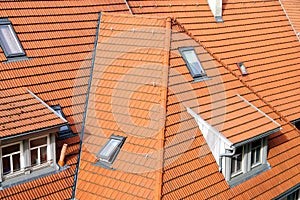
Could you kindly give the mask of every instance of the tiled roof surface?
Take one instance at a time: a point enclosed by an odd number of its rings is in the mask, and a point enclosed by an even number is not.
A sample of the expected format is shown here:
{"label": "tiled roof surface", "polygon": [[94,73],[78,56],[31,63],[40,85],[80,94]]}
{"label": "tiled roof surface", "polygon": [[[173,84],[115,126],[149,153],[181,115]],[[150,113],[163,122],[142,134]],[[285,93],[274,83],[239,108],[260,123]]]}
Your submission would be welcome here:
{"label": "tiled roof surface", "polygon": [[[118,0],[113,1],[35,1],[12,1],[0,2],[0,18],[7,18],[11,21],[13,26],[29,60],[17,62],[3,63],[6,59],[1,48],[0,51],[0,70],[1,76],[0,87],[2,91],[16,88],[25,87],[29,89],[49,105],[60,105],[74,133],[80,132],[88,81],[90,75],[91,57],[91,52],[93,51],[98,15],[100,11],[108,11],[128,12],[128,9],[124,1]],[[0,199],[35,199],[39,198],[48,199],[67,199],[71,197],[75,171],[79,149],[79,139],[76,135],[76,137],[59,141],[57,145],[57,154],[60,155],[60,148],[64,143],[68,143],[66,163],[70,168],[62,172],[20,185],[0,191]]]}
{"label": "tiled roof surface", "polygon": [[[183,95],[175,97],[172,92],[168,92],[167,120],[165,137],[167,146],[165,146],[162,199],[206,199],[210,198],[225,199],[232,198],[243,199],[260,198],[270,199],[275,197],[295,185],[297,182],[295,177],[299,177],[299,163],[296,157],[292,152],[300,148],[298,144],[300,139],[299,134],[293,127],[285,122],[280,121],[277,115],[264,103],[255,95],[242,85],[238,79],[211,57],[198,45],[195,47],[198,52],[199,58],[203,60],[203,66],[212,80],[188,84],[184,81],[179,82],[177,76],[170,74],[169,83],[169,91],[185,91]],[[190,104],[190,107],[194,107],[195,112],[199,108],[199,115],[212,124],[217,124],[224,120],[224,127],[232,127],[232,133],[236,130],[243,131],[252,128],[253,132],[261,128],[240,125],[244,119],[251,121],[251,111],[245,110],[247,114],[243,114],[242,106],[235,96],[236,93],[240,94],[247,99],[264,112],[282,124],[283,130],[270,136],[268,142],[269,148],[268,161],[272,168],[266,172],[263,173],[230,189],[223,176],[218,170],[218,166],[207,145],[205,140],[202,135],[192,117],[184,111],[184,107]],[[186,80],[192,81],[187,69],[183,64],[182,58],[178,57],[177,47],[181,46],[183,42],[182,38],[178,37],[176,32],[172,38],[172,45],[170,61],[171,69],[178,71],[187,76]],[[240,129],[235,129],[235,123]],[[222,112],[224,116],[219,117]],[[292,148],[285,148],[290,145]],[[213,69],[217,69],[217,74]],[[293,170],[289,170],[289,165]],[[293,177],[293,181],[288,179]],[[248,133],[252,133],[250,129]]]}
{"label": "tiled roof surface", "polygon": [[[99,40],[96,53],[95,64],[89,102],[82,153],[80,164],[79,177],[76,198],[83,199],[154,199],[161,184],[156,182],[161,178],[157,174],[156,169],[161,165],[160,138],[161,130],[164,126],[162,118],[164,110],[161,106],[164,100],[163,93],[165,89],[163,82],[164,72],[168,68],[162,64],[165,58],[164,53],[166,19],[145,18],[128,16],[114,16],[107,14],[102,14],[99,35]],[[95,166],[96,160],[96,155],[112,134],[126,137],[126,140],[116,160],[111,167],[116,170]]]}
{"label": "tiled roof surface", "polygon": [[300,5],[300,1],[296,0],[281,0],[281,2],[291,22],[297,33],[299,33],[300,31],[300,9],[299,11]]}
{"label": "tiled roof surface", "polygon": [[[298,183],[300,178],[299,162],[300,142],[299,133],[289,124],[283,120],[252,91],[253,89],[291,120],[300,118],[298,94],[299,43],[278,1],[274,0],[263,1],[242,1],[228,0],[223,2],[223,15],[224,23],[216,23],[205,0],[195,1],[164,1],[128,1],[133,13],[146,15],[173,16],[206,47],[207,51],[193,40],[188,37],[182,40],[176,36],[186,35],[183,28],[174,24],[173,29],[181,33],[172,33],[170,61],[168,57],[168,35],[165,29],[168,20],[147,17],[113,16],[106,13],[102,16],[85,133],[81,158],[77,192],[77,199],[151,199],[155,198],[170,199],[186,198],[195,199],[215,198],[220,199],[234,198],[239,199],[271,199],[286,191]],[[9,17],[30,60],[4,64],[0,63],[1,89],[12,89],[26,86],[50,105],[61,104],[74,132],[81,131],[75,129],[74,124],[81,125],[83,108],[91,64],[91,53],[93,49],[99,10],[129,13],[124,1],[75,1],[23,2],[1,2],[0,17]],[[252,137],[252,130],[263,132],[275,127],[251,126],[246,123],[265,123],[264,119],[237,98],[237,93],[282,125],[282,130],[269,136],[269,146],[268,159],[271,169],[235,187],[230,189],[218,167],[194,119],[186,111],[186,106],[190,108],[225,135],[231,133],[237,126],[246,138]],[[79,137],[75,137],[57,142],[59,147],[68,142],[67,163],[71,168],[60,173],[0,191],[0,199],[66,199],[71,197],[75,168],[79,146]],[[190,44],[194,45],[206,71],[212,79],[194,83],[183,61],[178,54],[175,47]],[[113,165],[114,171],[96,166],[96,154],[112,134],[126,136],[126,141]],[[241,78],[236,62],[244,62],[250,75]],[[78,86],[76,98],[72,98],[74,84]],[[245,87],[238,78],[249,84],[252,88]],[[6,60],[0,51],[0,61]],[[163,116],[166,111],[167,116],[165,125]],[[243,113],[248,113],[249,117],[242,117]],[[170,63],[169,70],[164,66]],[[75,82],[75,76],[81,77]],[[233,73],[227,71],[228,66]]]}
{"label": "tiled roof surface", "polygon": [[216,23],[207,3],[205,0],[201,0],[197,1],[191,0],[183,2],[179,1],[135,1],[129,0],[128,2],[134,14],[174,16],[181,24],[195,36],[215,55],[218,60],[221,60],[233,70],[238,75],[240,75],[236,62],[242,62],[246,65],[249,75],[243,78],[254,90],[291,121],[300,118],[299,93],[297,79],[298,81],[300,73],[299,68],[300,64],[299,57],[299,42],[278,0],[256,1],[243,1],[229,0],[223,1],[223,17],[224,23]]}
{"label": "tiled roof surface", "polygon": [[28,92],[26,89],[20,89],[14,89],[1,91],[0,98],[0,115],[1,119],[0,126],[0,138],[8,136],[16,135],[21,133],[25,133],[37,130],[61,125],[67,122],[61,119],[61,118]]}
{"label": "tiled roof surface", "polygon": [[[84,138],[76,198],[109,199],[152,199],[158,197],[165,199],[173,199],[188,198],[192,199],[223,198],[273,198],[295,185],[287,177],[299,177],[298,157],[288,155],[300,148],[299,144],[300,140],[299,134],[292,126],[281,121],[279,116],[273,110],[248,88],[241,83],[239,79],[218,62],[202,47],[185,33],[183,28],[174,24],[171,39],[170,59],[164,60],[164,54],[169,55],[162,50],[168,47],[168,36],[162,39],[167,34],[163,30],[166,21],[158,19],[126,16],[115,16],[104,14],[101,21],[97,51]],[[282,130],[269,137],[269,151],[268,160],[273,168],[235,187],[230,189],[222,174],[218,170],[218,166],[207,145],[197,124],[191,115],[187,113],[186,108],[190,107],[200,116],[224,134],[240,134],[237,140],[251,138],[255,134],[278,128],[237,95],[240,95],[283,126]],[[113,165],[114,170],[98,166],[96,155],[112,134],[126,136],[126,141]],[[194,82],[183,60],[179,54],[178,48],[183,46],[194,46],[204,68],[211,80]],[[158,105],[165,106],[167,116],[165,125],[162,129],[164,133],[164,149],[163,154],[154,154],[161,150],[159,133],[156,128],[162,124],[151,125],[151,118],[154,114],[151,108]],[[163,103],[164,94],[159,85],[168,75],[167,105]],[[156,168],[162,155],[164,164],[163,172]],[[167,73],[159,67],[162,63],[171,64]],[[156,115],[160,116],[164,112],[160,110]],[[162,189],[158,189],[161,177]],[[294,170],[288,170],[290,165]],[[141,70],[148,71],[141,74]],[[286,161],[293,164],[286,165]]]}

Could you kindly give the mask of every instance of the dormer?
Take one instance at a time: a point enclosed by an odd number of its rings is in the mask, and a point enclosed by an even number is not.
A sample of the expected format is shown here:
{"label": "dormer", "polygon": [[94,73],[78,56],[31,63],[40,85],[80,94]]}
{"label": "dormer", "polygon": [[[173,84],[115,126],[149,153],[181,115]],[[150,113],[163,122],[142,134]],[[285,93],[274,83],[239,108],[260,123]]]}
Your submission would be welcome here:
{"label": "dormer", "polygon": [[[192,115],[196,121],[219,167],[219,171],[223,174],[225,179],[230,186],[233,187],[271,168],[267,160],[268,136],[281,130],[280,124],[275,121],[240,95],[237,95],[234,100],[236,104],[241,106],[240,112],[247,111],[246,113],[251,113],[251,118],[239,121],[238,123],[229,130],[228,129],[219,131],[208,123],[192,110],[187,108],[188,113]],[[242,126],[247,127],[242,129]]]}
{"label": "dormer", "polygon": [[1,119],[0,144],[0,187],[5,188],[20,184],[32,180],[54,173],[61,169],[57,164],[56,159],[56,134],[61,128],[67,125],[67,121],[59,115],[44,102],[29,90],[23,89],[6,90],[7,98],[2,102]]}

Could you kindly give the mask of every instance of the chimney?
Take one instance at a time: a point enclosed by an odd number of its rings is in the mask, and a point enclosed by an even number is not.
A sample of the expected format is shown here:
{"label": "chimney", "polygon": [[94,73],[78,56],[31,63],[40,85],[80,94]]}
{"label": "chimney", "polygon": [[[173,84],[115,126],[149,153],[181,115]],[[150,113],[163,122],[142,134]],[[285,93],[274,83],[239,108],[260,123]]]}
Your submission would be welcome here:
{"label": "chimney", "polygon": [[65,155],[67,147],[67,144],[64,144],[61,151],[60,158],[58,162],[58,163],[62,168],[65,164],[64,159],[65,159]]}
{"label": "chimney", "polygon": [[207,0],[210,8],[215,18],[216,22],[221,23],[219,22],[223,22],[222,15],[222,0]]}

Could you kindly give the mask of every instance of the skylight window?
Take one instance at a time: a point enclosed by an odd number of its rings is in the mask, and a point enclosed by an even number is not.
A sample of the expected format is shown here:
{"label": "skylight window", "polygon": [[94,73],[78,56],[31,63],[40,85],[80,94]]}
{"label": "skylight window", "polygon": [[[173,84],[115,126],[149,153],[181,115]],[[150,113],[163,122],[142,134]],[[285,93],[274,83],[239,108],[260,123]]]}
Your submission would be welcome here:
{"label": "skylight window", "polygon": [[186,63],[189,70],[193,78],[205,77],[206,75],[206,74],[195,51],[193,47],[182,47],[184,48],[179,48],[179,50],[183,58]]}
{"label": "skylight window", "polygon": [[109,164],[109,165],[113,163],[119,152],[126,139],[125,137],[112,135],[109,140],[99,152],[98,151],[97,157],[99,158],[100,162],[103,162],[103,164]]}
{"label": "skylight window", "polygon": [[11,58],[22,56],[25,56],[25,53],[15,32],[10,21],[7,19],[0,19],[0,44],[3,50],[5,55],[8,59]]}
{"label": "skylight window", "polygon": [[[68,125],[64,125],[66,126],[62,126],[60,129],[59,134],[59,139],[62,139],[70,137],[73,135],[71,130],[69,126]],[[56,113],[65,119],[66,119],[66,118],[63,112],[62,113],[62,109],[60,105],[54,105],[56,106],[52,106],[52,107]]]}
{"label": "skylight window", "polygon": [[248,75],[248,73],[245,65],[241,62],[236,64],[238,65],[240,71],[243,76]]}

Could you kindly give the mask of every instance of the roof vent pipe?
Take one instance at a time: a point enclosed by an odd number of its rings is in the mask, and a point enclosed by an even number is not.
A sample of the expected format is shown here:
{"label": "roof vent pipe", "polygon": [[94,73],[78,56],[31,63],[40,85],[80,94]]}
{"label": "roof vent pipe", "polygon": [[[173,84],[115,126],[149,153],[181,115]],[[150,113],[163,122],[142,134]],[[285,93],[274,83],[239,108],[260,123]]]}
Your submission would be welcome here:
{"label": "roof vent pipe", "polygon": [[59,166],[62,167],[65,165],[65,160],[64,162],[65,158],[65,155],[67,147],[67,144],[64,144],[61,151],[60,158],[58,162]]}
{"label": "roof vent pipe", "polygon": [[222,15],[222,0],[207,0],[208,3],[213,15],[214,15],[216,22],[220,23],[223,22]]}

